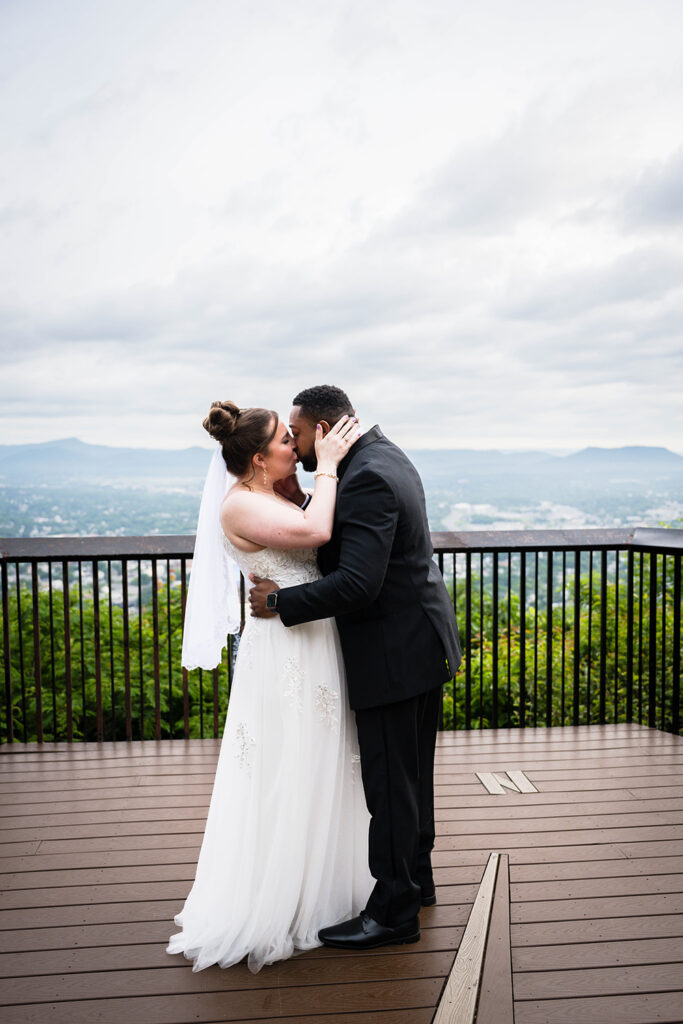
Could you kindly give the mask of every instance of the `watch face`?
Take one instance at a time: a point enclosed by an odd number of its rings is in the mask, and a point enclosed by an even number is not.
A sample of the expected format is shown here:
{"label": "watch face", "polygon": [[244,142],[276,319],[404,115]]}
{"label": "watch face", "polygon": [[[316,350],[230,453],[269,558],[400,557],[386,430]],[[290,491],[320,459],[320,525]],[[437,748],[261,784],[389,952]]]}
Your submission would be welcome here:
{"label": "watch face", "polygon": [[274,592],[267,595],[266,603],[266,607],[270,609],[277,609],[277,592]]}

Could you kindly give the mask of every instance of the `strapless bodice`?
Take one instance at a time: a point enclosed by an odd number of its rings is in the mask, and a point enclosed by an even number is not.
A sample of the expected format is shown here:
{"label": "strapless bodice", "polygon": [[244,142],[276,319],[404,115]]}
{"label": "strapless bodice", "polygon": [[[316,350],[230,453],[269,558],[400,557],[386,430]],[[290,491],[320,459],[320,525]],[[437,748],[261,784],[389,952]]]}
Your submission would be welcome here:
{"label": "strapless bodice", "polygon": [[266,548],[256,552],[245,552],[238,549],[229,541],[227,537],[223,536],[223,541],[227,551],[236,562],[249,586],[249,574],[252,573],[260,577],[273,580],[280,588],[313,581],[322,577],[318,567],[315,549],[291,549],[287,550]]}

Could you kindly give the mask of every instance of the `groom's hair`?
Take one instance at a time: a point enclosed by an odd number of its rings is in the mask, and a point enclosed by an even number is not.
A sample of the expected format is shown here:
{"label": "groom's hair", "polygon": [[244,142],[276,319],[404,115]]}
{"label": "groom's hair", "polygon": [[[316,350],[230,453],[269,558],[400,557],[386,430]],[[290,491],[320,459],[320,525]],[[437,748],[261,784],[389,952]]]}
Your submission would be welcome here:
{"label": "groom's hair", "polygon": [[324,420],[332,427],[343,415],[354,415],[354,409],[346,393],[338,387],[329,385],[321,385],[305,389],[298,393],[293,400],[293,406],[300,407],[301,414],[314,424]]}

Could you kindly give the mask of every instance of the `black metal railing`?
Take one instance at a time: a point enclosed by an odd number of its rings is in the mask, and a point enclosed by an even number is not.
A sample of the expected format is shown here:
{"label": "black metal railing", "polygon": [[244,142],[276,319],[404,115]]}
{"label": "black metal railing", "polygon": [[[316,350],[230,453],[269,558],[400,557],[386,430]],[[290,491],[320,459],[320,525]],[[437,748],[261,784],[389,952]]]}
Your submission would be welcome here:
{"label": "black metal railing", "polygon": [[680,733],[681,591],[682,530],[640,528],[632,530],[609,530],[477,532],[433,535],[437,560],[453,595],[465,655],[459,675],[444,694],[444,725],[459,727],[544,726],[632,721]]}
{"label": "black metal railing", "polygon": [[[608,530],[435,533],[435,556],[453,597],[464,651],[463,663],[454,682],[444,688],[442,723],[443,728],[520,727],[634,721],[678,733],[680,728],[681,608],[682,530]],[[105,740],[219,735],[228,701],[238,638],[230,638],[221,665],[210,673],[181,669],[182,626],[194,537],[0,539],[1,634],[4,687],[0,724],[2,742]]]}

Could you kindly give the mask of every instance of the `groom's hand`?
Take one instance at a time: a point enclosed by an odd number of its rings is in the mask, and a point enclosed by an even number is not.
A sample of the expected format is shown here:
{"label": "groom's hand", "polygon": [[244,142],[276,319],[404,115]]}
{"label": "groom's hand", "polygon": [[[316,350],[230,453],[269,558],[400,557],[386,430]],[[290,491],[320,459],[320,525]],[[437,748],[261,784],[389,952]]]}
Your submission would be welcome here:
{"label": "groom's hand", "polygon": [[307,496],[300,486],[296,472],[291,475],[281,480],[276,481],[273,486],[274,491],[300,507]]}
{"label": "groom's hand", "polygon": [[274,617],[277,613],[266,608],[266,598],[270,593],[279,589],[277,584],[271,580],[261,578],[252,573],[248,577],[254,584],[249,593],[249,600],[251,608],[251,615],[257,617],[265,618],[270,617]]}

